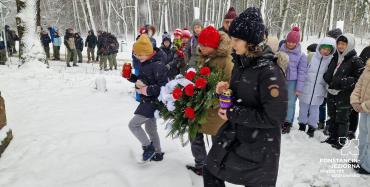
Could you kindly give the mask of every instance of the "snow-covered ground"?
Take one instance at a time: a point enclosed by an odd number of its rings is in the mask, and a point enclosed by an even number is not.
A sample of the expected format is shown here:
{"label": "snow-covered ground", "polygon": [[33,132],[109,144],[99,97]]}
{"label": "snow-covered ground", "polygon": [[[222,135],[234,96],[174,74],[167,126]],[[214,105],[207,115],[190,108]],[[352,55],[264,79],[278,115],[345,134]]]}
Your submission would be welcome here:
{"label": "snow-covered ground", "polygon": [[[0,89],[5,100],[9,127],[13,129],[14,139],[0,159],[0,187],[7,187],[62,187],[66,186],[79,187],[83,186],[134,187],[199,187],[203,186],[202,179],[187,170],[184,166],[193,162],[189,146],[182,147],[178,139],[166,138],[166,130],[159,119],[158,126],[165,158],[162,162],[152,162],[144,165],[138,163],[142,151],[139,143],[129,131],[128,124],[138,103],[133,98],[133,85],[120,77],[120,70],[100,73],[96,64],[83,64],[76,68],[65,68],[65,62],[52,62],[49,70],[39,72],[31,69],[18,69],[14,63],[8,66],[0,66]],[[360,176],[350,169],[338,159],[345,158],[356,158],[355,145],[351,146],[343,152],[333,149],[329,145],[320,143],[325,137],[321,132],[317,132],[315,138],[310,139],[306,134],[298,132],[296,125],[291,133],[282,137],[282,146],[278,181],[277,186],[282,187],[338,186],[343,187],[363,187],[370,186],[370,177]],[[103,76],[107,82],[107,92],[99,92],[94,89],[96,78]],[[228,187],[236,186],[228,184]]]}

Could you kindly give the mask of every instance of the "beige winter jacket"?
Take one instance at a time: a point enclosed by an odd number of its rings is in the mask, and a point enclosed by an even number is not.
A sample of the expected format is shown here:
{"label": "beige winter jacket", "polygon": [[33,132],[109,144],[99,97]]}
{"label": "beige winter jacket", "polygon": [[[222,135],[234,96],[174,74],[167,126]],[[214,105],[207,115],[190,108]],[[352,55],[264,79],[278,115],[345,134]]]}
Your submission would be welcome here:
{"label": "beige winter jacket", "polygon": [[366,66],[366,67],[359,79],[351,96],[351,104],[357,104],[355,103],[361,104],[361,105],[365,112],[370,113],[370,60],[368,60]]}
{"label": "beige winter jacket", "polygon": [[[222,69],[223,73],[223,81],[230,81],[233,67],[231,52],[232,52],[231,41],[227,34],[223,32],[220,32],[220,43],[218,48],[215,53],[207,57],[200,56],[200,60],[197,65],[200,67],[204,66],[208,66],[211,68],[218,68]],[[220,108],[216,105],[209,109],[207,113],[206,122],[203,124],[201,124],[202,129],[201,130],[204,134],[216,135],[219,129],[226,121],[221,119],[218,115],[218,109]]]}
{"label": "beige winter jacket", "polygon": [[5,105],[4,100],[0,94],[0,130],[6,125],[7,121],[6,116]]}

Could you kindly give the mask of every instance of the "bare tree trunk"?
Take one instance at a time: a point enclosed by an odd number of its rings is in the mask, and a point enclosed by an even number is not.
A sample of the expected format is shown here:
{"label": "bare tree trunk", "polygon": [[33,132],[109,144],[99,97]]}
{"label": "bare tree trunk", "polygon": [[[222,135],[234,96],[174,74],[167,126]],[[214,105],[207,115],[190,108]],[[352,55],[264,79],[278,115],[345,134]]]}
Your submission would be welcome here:
{"label": "bare tree trunk", "polygon": [[330,2],[330,0],[328,0],[326,7],[326,9],[324,19],[322,26],[321,31],[319,34],[319,39],[321,36],[321,34],[325,35],[324,32],[325,32],[327,27],[326,25],[328,14]]}
{"label": "bare tree trunk", "polygon": [[111,29],[111,0],[107,1],[106,2],[106,6],[108,10],[107,15],[108,13],[107,24],[107,31],[109,32],[113,31]]}
{"label": "bare tree trunk", "polygon": [[152,7],[151,9],[151,4],[149,0],[147,0],[147,4],[148,14],[148,24],[150,24],[151,26],[152,22],[152,15],[151,11]]}
{"label": "bare tree trunk", "polygon": [[284,36],[285,27],[287,19],[288,9],[290,6],[290,0],[287,0],[287,1],[284,7],[283,14],[283,20],[281,24],[280,33],[278,33],[279,39],[282,40]]}
{"label": "bare tree trunk", "polygon": [[87,17],[85,8],[84,1],[82,0],[80,0],[80,2],[84,16],[85,25],[86,31],[87,33],[90,29],[90,26],[89,26]]}
{"label": "bare tree trunk", "polygon": [[90,2],[89,0],[85,0],[86,2],[86,4],[90,20],[91,25],[94,32],[96,32],[95,22],[94,21],[91,9]]}
{"label": "bare tree trunk", "polygon": [[138,0],[135,0],[135,6],[134,4],[135,10],[134,9],[135,14],[134,29],[134,38],[137,38],[135,37],[139,34],[137,34],[138,26]]}
{"label": "bare tree trunk", "polygon": [[262,16],[263,21],[266,23],[266,15],[265,10],[266,12],[266,1],[268,0],[260,0],[260,6],[261,4],[260,8]]}
{"label": "bare tree trunk", "polygon": [[308,0],[307,8],[305,18],[303,29],[302,37],[301,41],[303,41],[305,36],[306,36],[306,34],[308,39],[307,30],[308,29],[307,26],[308,28],[309,17],[311,2],[311,0]]}
{"label": "bare tree trunk", "polygon": [[335,0],[332,0],[331,3],[330,19],[329,24],[329,30],[331,30],[333,28],[334,14]]}
{"label": "bare tree trunk", "polygon": [[101,21],[101,28],[102,30],[106,30],[106,28],[104,24],[105,20],[104,22],[104,10],[103,1],[101,0],[99,0],[99,4],[100,10],[99,9]]}

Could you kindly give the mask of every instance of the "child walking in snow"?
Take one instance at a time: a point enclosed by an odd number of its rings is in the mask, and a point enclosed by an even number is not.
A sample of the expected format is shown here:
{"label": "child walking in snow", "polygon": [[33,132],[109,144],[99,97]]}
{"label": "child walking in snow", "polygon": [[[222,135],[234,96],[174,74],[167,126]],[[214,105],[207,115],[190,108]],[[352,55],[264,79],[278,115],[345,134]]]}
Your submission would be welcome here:
{"label": "child walking in snow", "polygon": [[[135,56],[141,63],[140,71],[138,76],[132,75],[128,80],[134,83],[138,93],[140,93],[141,98],[140,103],[135,112],[135,115],[129,123],[129,128],[136,138],[141,142],[143,150],[143,161],[153,160],[154,161],[159,161],[163,160],[163,153],[161,151],[160,141],[157,129],[156,118],[155,120],[154,113],[156,109],[156,102],[159,95],[161,86],[164,86],[167,82],[167,71],[164,65],[160,62],[160,58],[154,50],[148,35],[141,35],[133,47],[133,52]],[[142,125],[145,124],[145,131],[143,130]]]}
{"label": "child walking in snow", "polygon": [[299,97],[299,106],[300,106],[298,119],[300,128],[301,131],[305,131],[308,124],[308,128],[307,133],[310,137],[313,137],[315,131],[318,127],[319,115],[319,107],[323,102],[326,95],[326,84],[323,78],[324,73],[326,72],[335,51],[336,41],[332,38],[327,37],[327,38],[322,39],[318,46],[316,51],[308,63],[307,71],[305,75],[303,92]]}

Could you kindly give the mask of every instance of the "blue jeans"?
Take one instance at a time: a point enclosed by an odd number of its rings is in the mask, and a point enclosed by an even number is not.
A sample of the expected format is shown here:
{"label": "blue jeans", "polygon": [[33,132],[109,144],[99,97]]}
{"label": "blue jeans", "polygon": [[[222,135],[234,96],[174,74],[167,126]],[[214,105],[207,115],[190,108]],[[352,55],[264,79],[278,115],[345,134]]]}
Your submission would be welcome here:
{"label": "blue jeans", "polygon": [[362,113],[360,114],[359,133],[359,159],[359,165],[368,172],[370,172],[370,114],[366,113]]}
{"label": "blue jeans", "polygon": [[326,122],[326,98],[325,98],[322,104],[321,106],[320,104],[320,109],[319,122],[324,123]]}
{"label": "blue jeans", "polygon": [[287,81],[288,101],[288,107],[287,116],[285,121],[289,123],[293,123],[295,114],[296,102],[297,101],[296,90],[297,81]]}
{"label": "blue jeans", "polygon": [[[139,102],[141,101],[141,98],[140,93],[139,95],[136,91],[136,101]],[[135,70],[134,68],[134,73],[137,77],[139,74],[139,69],[137,68]]]}

